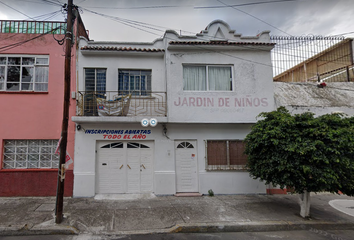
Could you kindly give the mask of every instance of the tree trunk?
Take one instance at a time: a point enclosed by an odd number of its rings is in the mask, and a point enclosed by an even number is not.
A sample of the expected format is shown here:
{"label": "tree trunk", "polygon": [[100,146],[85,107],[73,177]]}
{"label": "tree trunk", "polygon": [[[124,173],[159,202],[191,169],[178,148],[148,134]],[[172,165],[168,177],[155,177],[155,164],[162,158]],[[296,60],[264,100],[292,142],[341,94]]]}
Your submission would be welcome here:
{"label": "tree trunk", "polygon": [[310,216],[310,192],[304,191],[304,193],[300,194],[299,195],[300,213],[300,215],[304,218],[309,218]]}

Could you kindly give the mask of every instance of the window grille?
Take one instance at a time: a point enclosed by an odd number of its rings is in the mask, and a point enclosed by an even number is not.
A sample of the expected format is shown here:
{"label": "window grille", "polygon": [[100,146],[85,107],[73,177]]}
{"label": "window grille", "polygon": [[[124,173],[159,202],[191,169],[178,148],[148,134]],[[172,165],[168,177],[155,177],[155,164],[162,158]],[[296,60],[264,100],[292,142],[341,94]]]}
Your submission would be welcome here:
{"label": "window grille", "polygon": [[118,91],[120,95],[128,95],[128,94],[144,96],[150,95],[151,91],[151,70],[128,70],[120,69],[118,72]]}

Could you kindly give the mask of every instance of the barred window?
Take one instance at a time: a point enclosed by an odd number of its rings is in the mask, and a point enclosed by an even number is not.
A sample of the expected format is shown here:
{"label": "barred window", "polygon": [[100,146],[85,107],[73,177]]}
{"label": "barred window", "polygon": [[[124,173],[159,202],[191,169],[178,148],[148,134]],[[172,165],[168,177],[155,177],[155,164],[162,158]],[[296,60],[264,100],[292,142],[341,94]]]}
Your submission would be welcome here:
{"label": "barred window", "polygon": [[127,69],[119,69],[118,72],[118,90],[119,94],[123,95],[127,95],[128,94],[146,96],[150,94],[151,90],[151,70]]}
{"label": "barred window", "polygon": [[206,170],[236,170],[245,169],[245,165],[247,164],[247,157],[244,153],[245,147],[245,143],[241,140],[207,140],[206,143]]}
{"label": "barred window", "polygon": [[58,140],[4,140],[4,148],[3,169],[27,169],[50,168],[58,168],[59,162],[59,155],[54,153],[58,144]]}
{"label": "barred window", "polygon": [[49,56],[41,56],[27,55],[19,56],[11,55],[7,56],[3,55],[0,55],[0,90],[9,91],[24,91],[47,92],[48,90],[49,62]]}

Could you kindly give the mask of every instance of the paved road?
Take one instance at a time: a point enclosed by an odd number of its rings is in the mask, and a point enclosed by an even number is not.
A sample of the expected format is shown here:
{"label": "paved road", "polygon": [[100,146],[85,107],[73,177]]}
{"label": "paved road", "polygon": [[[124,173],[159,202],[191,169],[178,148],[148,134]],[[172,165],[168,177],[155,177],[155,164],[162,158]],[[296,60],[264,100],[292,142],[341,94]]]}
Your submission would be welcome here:
{"label": "paved road", "polygon": [[268,232],[256,232],[252,233],[248,232],[220,233],[200,233],[184,234],[180,233],[174,234],[159,234],[137,235],[115,236],[94,236],[90,235],[68,236],[52,236],[54,235],[46,236],[0,236],[0,240],[107,240],[178,240],[238,240],[236,239],[245,240],[273,240],[277,239],[294,240],[301,240],[305,239],[314,240],[352,240],[354,235],[354,230],[340,231],[329,231],[314,229],[308,229],[310,230],[298,231],[290,231]]}

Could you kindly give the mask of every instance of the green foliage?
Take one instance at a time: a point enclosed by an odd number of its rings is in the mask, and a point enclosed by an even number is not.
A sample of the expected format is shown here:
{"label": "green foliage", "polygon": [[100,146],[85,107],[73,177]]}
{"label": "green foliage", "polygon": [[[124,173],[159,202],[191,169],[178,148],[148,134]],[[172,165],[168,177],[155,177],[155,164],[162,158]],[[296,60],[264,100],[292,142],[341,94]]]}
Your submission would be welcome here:
{"label": "green foliage", "polygon": [[214,193],[212,189],[210,189],[209,191],[208,189],[209,196],[212,196],[210,197],[214,196]]}
{"label": "green foliage", "polygon": [[270,112],[266,112],[259,114],[263,119],[258,121],[252,128],[252,130],[246,137],[246,148],[245,152],[248,156],[248,166],[250,174],[254,179],[258,178],[266,182],[267,184],[272,183],[278,185],[282,188],[287,187],[293,187],[296,193],[302,193],[306,190],[312,192],[328,191],[334,193],[341,191],[345,194],[352,196],[354,195],[354,117],[347,118],[340,114],[329,114],[318,117],[314,117],[313,113],[306,113],[291,115],[284,107],[280,107],[276,111]]}

